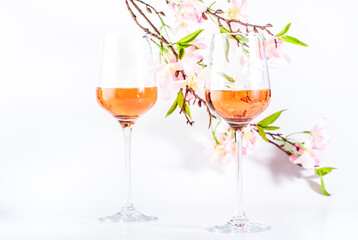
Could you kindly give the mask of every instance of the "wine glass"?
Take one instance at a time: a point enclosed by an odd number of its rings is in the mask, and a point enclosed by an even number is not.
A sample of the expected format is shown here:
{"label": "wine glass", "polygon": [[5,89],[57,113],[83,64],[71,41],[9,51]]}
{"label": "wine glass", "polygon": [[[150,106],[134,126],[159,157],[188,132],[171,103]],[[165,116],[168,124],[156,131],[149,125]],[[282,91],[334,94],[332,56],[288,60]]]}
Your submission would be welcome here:
{"label": "wine glass", "polygon": [[252,32],[250,33],[220,33],[214,34],[211,41],[209,61],[209,66],[206,84],[206,100],[211,109],[224,119],[230,126],[234,133],[236,150],[235,166],[236,180],[236,207],[233,219],[223,225],[211,227],[207,230],[214,232],[259,232],[268,230],[272,227],[249,221],[244,212],[243,205],[242,182],[242,138],[244,129],[249,125],[251,121],[266,109],[269,103],[271,95],[270,84],[266,59],[264,39],[262,34]]}
{"label": "wine glass", "polygon": [[142,38],[111,33],[104,36],[102,46],[102,55],[99,82],[97,89],[97,99],[100,106],[109,112],[120,124],[123,130],[125,146],[124,148],[125,170],[125,201],[120,212],[99,219],[103,221],[124,222],[143,222],[156,220],[156,217],[146,215],[136,210],[132,202],[131,157],[131,135],[132,129],[138,118],[150,109],[156,103],[157,97],[157,90],[155,76],[152,66],[153,62],[150,44],[147,35]]}

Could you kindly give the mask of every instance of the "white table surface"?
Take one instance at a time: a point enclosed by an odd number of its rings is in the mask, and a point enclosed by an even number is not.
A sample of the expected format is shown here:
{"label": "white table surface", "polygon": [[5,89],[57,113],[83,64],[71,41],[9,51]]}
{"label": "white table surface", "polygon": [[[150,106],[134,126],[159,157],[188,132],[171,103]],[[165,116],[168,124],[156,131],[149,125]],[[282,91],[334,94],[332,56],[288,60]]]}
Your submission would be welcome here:
{"label": "white table surface", "polygon": [[267,208],[255,214],[257,218],[268,224],[272,225],[272,230],[263,233],[225,234],[207,232],[206,227],[222,221],[220,217],[210,216],[209,212],[199,215],[191,215],[189,210],[186,217],[184,214],[189,209],[183,209],[182,214],[177,213],[169,216],[170,210],[164,211],[160,214],[160,218],[157,222],[147,223],[137,223],[131,224],[100,222],[93,216],[82,217],[78,216],[26,216],[16,217],[2,216],[0,219],[0,238],[6,240],[51,239],[98,240],[103,239],[110,240],[114,239],[127,240],[133,240],[140,239],[144,240],[191,239],[195,240],[214,239],[289,239],[296,240],[303,239],[337,239],[343,236],[347,239],[356,239],[356,235],[355,231],[357,223],[356,216],[353,216],[349,210],[339,210],[320,208],[307,207],[287,208],[277,206]]}

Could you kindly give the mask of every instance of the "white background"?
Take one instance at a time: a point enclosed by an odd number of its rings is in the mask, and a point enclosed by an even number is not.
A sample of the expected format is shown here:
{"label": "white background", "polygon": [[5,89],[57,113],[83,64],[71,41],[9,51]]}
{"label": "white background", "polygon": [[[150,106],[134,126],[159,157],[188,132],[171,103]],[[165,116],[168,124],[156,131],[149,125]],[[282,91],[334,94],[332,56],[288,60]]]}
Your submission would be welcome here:
{"label": "white background", "polygon": [[[232,216],[234,186],[231,163],[225,166],[210,162],[205,154],[205,146],[209,136],[205,111],[194,111],[195,127],[188,127],[181,115],[163,119],[171,103],[159,101],[154,108],[139,120],[133,131],[134,198],[137,207],[160,218],[160,222],[130,226],[97,223],[96,218],[117,211],[122,201],[120,176],[123,151],[123,138],[119,124],[96,104],[95,91],[100,52],[99,48],[101,36],[106,31],[132,31],[133,24],[121,0],[0,0],[0,239],[236,239],[236,235],[217,235],[205,232],[205,227],[225,222]],[[309,44],[310,48],[290,47],[291,64],[271,71],[273,99],[266,115],[285,108],[289,109],[279,123],[285,133],[311,129],[320,117],[326,117],[331,138],[330,148],[323,165],[339,168],[325,178],[327,190],[333,194],[330,198],[319,194],[319,179],[312,178],[298,167],[291,164],[285,155],[260,141],[244,164],[245,198],[247,213],[254,219],[273,226],[273,230],[267,233],[238,236],[245,239],[309,239],[345,237],[355,239],[352,234],[357,222],[356,168],[358,168],[356,131],[357,59],[356,4],[354,0],[330,1],[295,1],[274,0],[268,1],[250,0],[252,22],[273,24],[277,33],[287,22],[293,22],[290,34]]]}

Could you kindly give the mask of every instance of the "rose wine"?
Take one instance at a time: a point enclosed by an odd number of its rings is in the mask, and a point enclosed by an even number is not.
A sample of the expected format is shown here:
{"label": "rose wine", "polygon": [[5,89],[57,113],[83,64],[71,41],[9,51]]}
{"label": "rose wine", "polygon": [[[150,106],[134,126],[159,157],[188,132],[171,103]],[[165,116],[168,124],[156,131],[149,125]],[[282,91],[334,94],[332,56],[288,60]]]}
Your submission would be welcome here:
{"label": "rose wine", "polygon": [[253,119],[266,109],[270,100],[271,94],[271,90],[267,89],[261,90],[220,90],[206,91],[206,99],[208,104],[211,108],[228,122],[233,129],[237,125],[246,125]]}
{"label": "rose wine", "polygon": [[155,103],[157,99],[157,87],[146,87],[144,88],[97,88],[97,99],[100,105],[111,113],[114,117],[118,119],[122,126],[127,123],[128,126],[132,125],[137,118],[142,115],[150,109]]}

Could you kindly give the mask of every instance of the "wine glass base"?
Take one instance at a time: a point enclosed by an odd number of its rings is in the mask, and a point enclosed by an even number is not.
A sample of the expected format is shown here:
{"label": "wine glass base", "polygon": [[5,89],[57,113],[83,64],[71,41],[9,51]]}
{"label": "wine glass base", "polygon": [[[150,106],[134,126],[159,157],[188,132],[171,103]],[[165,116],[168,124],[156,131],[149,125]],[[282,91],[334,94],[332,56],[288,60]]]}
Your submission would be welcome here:
{"label": "wine glass base", "polygon": [[98,218],[100,221],[115,222],[146,222],[155,221],[159,218],[152,216],[146,215],[136,210],[132,204],[131,205],[123,207],[121,211],[112,215],[107,216]]}
{"label": "wine glass base", "polygon": [[215,226],[208,228],[208,231],[212,232],[223,233],[246,233],[261,232],[266,231],[271,229],[271,227],[269,226],[253,222],[251,222],[247,220],[237,220],[233,219],[226,223],[227,224]]}

